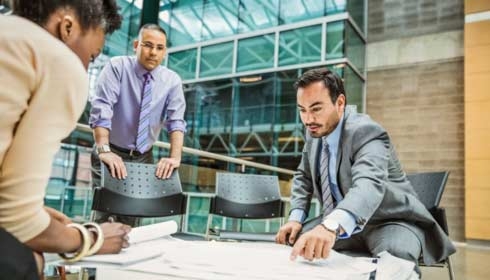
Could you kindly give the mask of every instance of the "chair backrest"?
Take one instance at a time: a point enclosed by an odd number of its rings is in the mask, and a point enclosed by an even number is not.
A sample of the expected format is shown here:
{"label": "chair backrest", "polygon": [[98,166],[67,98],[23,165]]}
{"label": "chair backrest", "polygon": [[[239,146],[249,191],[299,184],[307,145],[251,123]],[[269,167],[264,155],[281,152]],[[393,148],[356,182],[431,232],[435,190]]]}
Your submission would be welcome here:
{"label": "chair backrest", "polygon": [[186,199],[182,192],[182,188],[178,172],[174,171],[172,175],[169,179],[160,179],[155,176],[156,165],[150,164],[125,162],[127,173],[127,177],[123,180],[117,179],[112,177],[109,170],[105,164],[102,164],[101,188],[95,188],[94,199],[92,209],[115,214],[142,217],[158,217],[182,214],[185,214],[185,205]]}
{"label": "chair backrest", "polygon": [[214,214],[237,218],[248,218],[252,219],[273,218],[284,217],[283,204],[281,199],[278,176],[232,173],[217,173],[216,182],[216,196],[212,201],[210,211]]}
{"label": "chair backrest", "polygon": [[408,174],[407,177],[411,183],[421,202],[425,205],[428,210],[433,209],[438,207],[449,175],[449,171],[444,171],[442,172],[428,172],[424,173]]}

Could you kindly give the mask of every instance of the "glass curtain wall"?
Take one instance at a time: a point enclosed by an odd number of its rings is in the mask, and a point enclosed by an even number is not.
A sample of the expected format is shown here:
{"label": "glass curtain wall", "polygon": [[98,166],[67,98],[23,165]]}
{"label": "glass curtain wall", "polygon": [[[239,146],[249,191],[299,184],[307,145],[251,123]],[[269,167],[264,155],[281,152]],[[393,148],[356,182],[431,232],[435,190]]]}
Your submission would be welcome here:
{"label": "glass curtain wall", "polygon": [[[349,104],[363,112],[365,42],[364,33],[365,2],[357,0],[196,0],[160,1],[159,24],[167,30],[169,44],[168,57],[163,63],[182,77],[187,104],[186,118],[188,125],[185,145],[203,150],[242,158],[286,168],[294,169],[298,162],[304,137],[304,130],[298,116],[296,106],[296,95],[293,85],[296,78],[306,70],[319,67],[329,67],[340,74],[345,80]],[[118,0],[124,20],[121,28],[107,38],[103,53],[89,68],[91,95],[95,89],[97,77],[103,67],[112,56],[133,54],[133,41],[137,36],[141,13],[142,1]],[[64,141],[91,146],[92,135],[76,132]],[[215,167],[210,160],[188,159],[189,163]],[[79,122],[87,123],[89,106]],[[220,166],[220,168],[234,170],[235,166]],[[159,139],[168,141],[164,131]],[[158,154],[166,153],[157,149]]]}
{"label": "glass curtain wall", "polygon": [[[296,95],[293,84],[299,75],[312,68],[327,67],[341,75],[345,82],[348,104],[356,107],[357,111],[363,111],[364,105],[365,69],[365,0],[161,0],[159,7],[159,23],[168,33],[168,54],[164,64],[182,77],[187,105],[185,116],[188,126],[184,145],[202,150],[294,170],[299,162],[304,141],[304,129],[297,112]],[[103,53],[89,68],[90,92],[94,91],[99,73],[111,56],[133,55],[133,40],[137,37],[143,0],[117,0],[124,18],[121,29],[107,38]],[[184,154],[179,172],[185,190],[193,193],[214,192],[215,173],[220,170],[253,173],[271,173],[267,171],[249,168],[242,170],[240,166],[212,159]],[[191,232],[201,232],[206,221],[209,199],[205,197],[191,198],[188,220]],[[59,185],[83,184],[90,177],[88,172],[84,179],[67,183],[68,175],[58,172],[60,164],[56,163],[50,184],[57,186],[50,190],[59,189]],[[93,145],[92,134],[74,131],[65,142],[88,146]],[[84,151],[80,164],[84,163],[89,171],[88,151]],[[163,156],[168,151],[154,148],[154,156]],[[282,184],[286,185],[291,176],[279,174]],[[87,124],[89,106],[80,121]],[[278,224],[264,226],[273,231],[277,230]],[[168,142],[166,132],[162,132],[160,140]],[[260,223],[250,227],[255,230],[265,225]],[[212,224],[224,224],[225,220],[217,219]],[[62,167],[70,170],[75,169],[69,164]]]}
{"label": "glass curtain wall", "polygon": [[[363,36],[364,1],[327,0],[323,1],[315,0],[207,0],[203,1],[179,1],[166,7],[161,13],[169,16],[164,19],[170,28],[169,35],[172,46],[169,50],[167,66],[181,75],[184,81],[187,104],[186,118],[188,122],[186,145],[210,152],[223,154],[294,170],[299,161],[304,140],[304,130],[296,110],[296,95],[293,84],[297,77],[305,71],[316,67],[329,67],[345,79],[349,105],[363,112],[365,40]],[[196,158],[188,160],[202,166],[219,167],[212,161]],[[218,166],[223,169],[236,170],[235,166]],[[351,12],[356,15],[348,17]]]}

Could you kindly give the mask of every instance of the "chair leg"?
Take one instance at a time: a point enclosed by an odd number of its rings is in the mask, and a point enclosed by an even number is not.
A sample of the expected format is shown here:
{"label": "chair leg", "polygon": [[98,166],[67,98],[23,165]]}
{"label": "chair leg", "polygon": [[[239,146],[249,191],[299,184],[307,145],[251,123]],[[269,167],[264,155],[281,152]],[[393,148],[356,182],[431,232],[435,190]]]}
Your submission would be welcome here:
{"label": "chair leg", "polygon": [[205,240],[210,240],[210,229],[212,221],[213,214],[208,214],[208,218],[207,223],[205,235]]}
{"label": "chair leg", "polygon": [[181,215],[180,218],[180,232],[184,232],[184,227],[185,223],[184,219],[185,221],[185,215]]}
{"label": "chair leg", "polygon": [[455,280],[454,272],[453,269],[451,260],[450,256],[448,256],[447,261],[448,270],[449,272],[449,276],[450,280]]}

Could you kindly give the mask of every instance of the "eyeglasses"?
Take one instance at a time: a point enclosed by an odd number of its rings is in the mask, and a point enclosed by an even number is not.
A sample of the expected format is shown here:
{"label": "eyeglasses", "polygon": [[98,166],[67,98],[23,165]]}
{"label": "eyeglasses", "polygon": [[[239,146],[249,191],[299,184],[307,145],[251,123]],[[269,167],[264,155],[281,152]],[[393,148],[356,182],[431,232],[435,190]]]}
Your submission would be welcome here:
{"label": "eyeglasses", "polygon": [[164,51],[166,47],[163,45],[159,45],[155,46],[151,43],[147,42],[141,42],[140,40],[140,45],[145,48],[151,51],[152,50],[155,48],[156,48],[156,50],[160,52]]}

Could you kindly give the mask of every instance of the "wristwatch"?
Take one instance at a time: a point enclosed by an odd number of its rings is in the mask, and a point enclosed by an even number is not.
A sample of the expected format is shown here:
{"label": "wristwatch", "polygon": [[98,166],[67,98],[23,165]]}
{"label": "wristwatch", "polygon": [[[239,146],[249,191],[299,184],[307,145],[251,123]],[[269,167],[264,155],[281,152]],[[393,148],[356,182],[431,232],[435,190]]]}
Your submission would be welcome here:
{"label": "wristwatch", "polygon": [[107,153],[111,152],[110,146],[108,144],[104,144],[100,146],[96,146],[96,152],[98,156],[101,153]]}
{"label": "wristwatch", "polygon": [[340,231],[340,224],[336,221],[332,219],[328,219],[327,217],[321,224],[325,229],[335,234],[336,238],[338,238]]}

